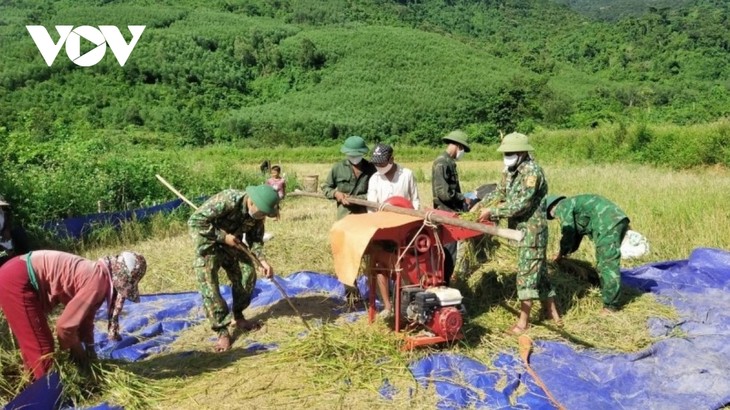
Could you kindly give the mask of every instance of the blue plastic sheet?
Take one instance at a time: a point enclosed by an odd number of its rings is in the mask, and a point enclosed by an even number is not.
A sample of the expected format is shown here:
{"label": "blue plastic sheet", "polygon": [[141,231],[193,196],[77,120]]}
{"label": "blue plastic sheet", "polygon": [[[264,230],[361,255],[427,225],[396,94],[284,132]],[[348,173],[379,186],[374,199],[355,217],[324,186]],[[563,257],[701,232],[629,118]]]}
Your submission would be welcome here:
{"label": "blue plastic sheet", "polygon": [[[730,300],[727,296],[730,289],[730,252],[701,248],[694,251],[687,260],[656,263],[621,272],[624,284],[656,294],[661,302],[674,306],[682,317],[679,322],[652,320],[647,324],[654,335],[667,337],[641,352],[630,354],[611,354],[589,350],[578,351],[563,343],[538,341],[530,363],[556,399],[568,409],[660,408],[665,409],[717,409],[730,402]],[[442,409],[489,408],[554,409],[544,393],[526,373],[520,359],[512,352],[504,352],[488,365],[463,356],[447,353],[435,354],[414,362],[409,367],[418,383],[432,387],[440,399],[438,407]],[[103,331],[96,335],[102,356],[128,360],[140,360],[152,353],[163,351],[185,328],[202,322],[201,300],[197,292],[174,294],[145,295],[139,304],[127,303],[120,323],[124,340],[109,344]],[[277,278],[291,298],[306,292],[317,292],[336,298],[344,297],[344,288],[334,277],[308,272],[300,272],[285,278]],[[251,307],[268,306],[282,299],[278,289],[268,280],[257,280]],[[257,351],[266,351],[277,348],[274,344],[265,345],[247,339],[245,348]],[[392,385],[385,380],[379,392],[385,399],[397,393]],[[522,385],[527,388],[511,405],[510,396]],[[100,311],[97,324],[102,328],[106,323],[106,311]],[[685,337],[669,337],[678,326]],[[363,279],[357,284],[363,294],[368,295]],[[222,287],[225,297],[230,301],[230,289]]]}
{"label": "blue plastic sheet", "polygon": [[[531,357],[531,366],[557,400],[568,409],[614,409],[618,408],[675,409],[716,409],[730,403],[730,299],[727,295],[730,287],[730,253],[721,250],[701,248],[695,250],[688,260],[657,263],[622,272],[622,283],[657,295],[659,300],[675,307],[682,319],[677,323],[654,320],[647,324],[654,336],[667,336],[678,326],[686,336],[667,338],[638,353],[628,354],[608,354],[591,350],[577,351],[564,343],[538,341]],[[441,354],[422,359],[410,365],[413,376],[423,384],[433,384],[440,399],[439,408],[492,408],[509,407],[507,399],[518,376],[527,380],[528,393],[518,398],[518,408],[540,409],[553,407],[538,386],[532,386],[516,356],[500,355],[490,367],[459,355]],[[496,383],[505,376],[507,383]]]}
{"label": "blue plastic sheet", "polygon": [[[186,293],[142,295],[139,303],[126,302],[120,321],[121,341],[108,341],[106,332],[100,331],[95,332],[95,343],[100,357],[132,361],[140,360],[152,354],[161,352],[178,337],[181,331],[204,320],[204,313],[202,309],[202,300],[198,292],[186,292]],[[344,298],[345,288],[335,277],[311,272],[299,272],[284,278],[276,277],[277,282],[283,287],[290,298],[305,293],[316,293],[335,298]],[[271,305],[283,299],[282,294],[269,279],[259,279],[256,283],[250,307],[255,308]],[[106,328],[107,310],[105,304],[97,313],[97,330]],[[221,286],[221,295],[231,303],[231,289],[227,286]],[[360,281],[360,286],[365,286],[364,281]]]}
{"label": "blue plastic sheet", "polygon": [[28,387],[4,407],[4,410],[29,409],[53,409],[57,407],[59,398],[61,394],[60,376],[56,373],[50,373],[36,381]]}
{"label": "blue plastic sheet", "polygon": [[179,199],[150,207],[124,211],[91,214],[77,217],[68,218],[63,220],[48,222],[42,225],[43,229],[53,233],[56,237],[65,238],[79,239],[96,227],[104,225],[110,225],[117,228],[124,222],[134,219],[141,220],[158,213],[165,213],[170,212],[183,204],[182,200]]}

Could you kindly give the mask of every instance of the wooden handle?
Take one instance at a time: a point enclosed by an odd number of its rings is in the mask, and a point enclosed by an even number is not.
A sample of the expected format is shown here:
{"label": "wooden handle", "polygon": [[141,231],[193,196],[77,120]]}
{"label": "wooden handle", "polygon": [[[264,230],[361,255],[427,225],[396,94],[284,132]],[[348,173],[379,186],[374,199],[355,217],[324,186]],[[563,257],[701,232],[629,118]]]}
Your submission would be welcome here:
{"label": "wooden handle", "polygon": [[[457,218],[445,216],[427,211],[403,208],[381,203],[369,201],[357,198],[347,197],[348,202],[357,205],[365,206],[372,209],[382,210],[426,219],[427,218],[436,223],[447,224],[512,240],[521,241],[524,235],[521,231],[505,228],[500,228],[495,226],[482,224],[477,222],[468,221]],[[323,194],[297,191],[289,194],[291,196],[303,196],[323,199],[327,199]]]}

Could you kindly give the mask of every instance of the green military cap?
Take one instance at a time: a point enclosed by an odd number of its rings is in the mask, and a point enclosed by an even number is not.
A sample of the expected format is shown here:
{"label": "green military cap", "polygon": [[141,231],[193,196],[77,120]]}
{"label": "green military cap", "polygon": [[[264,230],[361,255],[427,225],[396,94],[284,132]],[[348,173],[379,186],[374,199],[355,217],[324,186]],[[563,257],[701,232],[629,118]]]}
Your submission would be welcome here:
{"label": "green military cap", "polygon": [[550,214],[550,209],[555,205],[561,200],[567,197],[563,196],[551,195],[548,195],[546,199],[547,204],[546,208],[547,212],[547,218],[549,219],[553,219],[553,218]]}
{"label": "green military cap", "polygon": [[443,141],[448,142],[460,144],[464,147],[465,152],[470,152],[470,148],[468,144],[468,135],[464,132],[460,130],[454,130],[442,138]]}
{"label": "green military cap", "polygon": [[369,150],[363,138],[359,136],[349,136],[345,141],[341,148],[341,152],[349,156],[361,156],[367,154]]}
{"label": "green military cap", "polygon": [[534,149],[529,143],[528,137],[520,133],[514,132],[505,136],[502,140],[501,144],[498,148],[497,151],[505,153],[514,152],[521,152],[534,151]]}
{"label": "green military cap", "polygon": [[249,196],[257,208],[269,216],[276,216],[278,212],[278,204],[280,199],[276,191],[271,186],[263,184],[265,185],[251,186],[247,187],[245,191]]}

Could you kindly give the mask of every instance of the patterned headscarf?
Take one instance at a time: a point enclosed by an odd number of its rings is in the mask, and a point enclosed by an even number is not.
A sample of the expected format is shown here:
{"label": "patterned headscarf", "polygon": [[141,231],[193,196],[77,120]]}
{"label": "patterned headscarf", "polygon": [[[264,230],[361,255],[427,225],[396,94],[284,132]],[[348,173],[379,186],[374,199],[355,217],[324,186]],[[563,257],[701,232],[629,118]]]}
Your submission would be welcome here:
{"label": "patterned headscarf", "polygon": [[109,314],[109,322],[108,326],[109,336],[115,339],[119,339],[119,317],[126,299],[136,302],[139,302],[139,292],[138,285],[145,273],[147,267],[145,258],[140,254],[133,252],[126,251],[116,256],[108,256],[103,258],[110,271],[114,289],[117,293],[117,297],[113,301],[114,307],[108,306]]}

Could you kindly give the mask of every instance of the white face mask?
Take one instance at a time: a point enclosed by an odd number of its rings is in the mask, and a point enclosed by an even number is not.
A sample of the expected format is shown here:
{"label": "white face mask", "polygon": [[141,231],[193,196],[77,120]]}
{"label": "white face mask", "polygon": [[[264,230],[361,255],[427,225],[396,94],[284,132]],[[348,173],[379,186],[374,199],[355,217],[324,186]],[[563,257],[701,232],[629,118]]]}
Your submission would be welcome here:
{"label": "white face mask", "polygon": [[503,158],[504,165],[509,168],[515,166],[519,158],[519,154],[512,154],[510,155],[505,155]]}
{"label": "white face mask", "polygon": [[360,163],[362,161],[363,157],[361,156],[348,156],[348,160],[351,164],[356,165]]}
{"label": "white face mask", "polygon": [[387,173],[392,169],[393,165],[394,164],[390,163],[382,167],[378,167],[376,166],[377,173],[381,175],[385,175]]}
{"label": "white face mask", "polygon": [[458,160],[457,161],[461,159],[465,153],[465,150],[461,149],[459,150],[458,150],[456,155],[455,160]]}
{"label": "white face mask", "polygon": [[266,218],[266,214],[265,213],[258,210],[254,212],[253,213],[250,209],[249,211],[249,215],[254,219],[258,220],[262,220]]}

